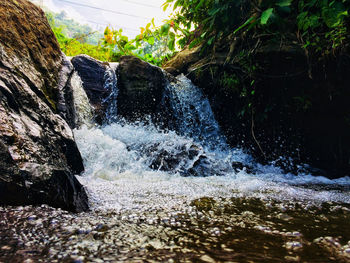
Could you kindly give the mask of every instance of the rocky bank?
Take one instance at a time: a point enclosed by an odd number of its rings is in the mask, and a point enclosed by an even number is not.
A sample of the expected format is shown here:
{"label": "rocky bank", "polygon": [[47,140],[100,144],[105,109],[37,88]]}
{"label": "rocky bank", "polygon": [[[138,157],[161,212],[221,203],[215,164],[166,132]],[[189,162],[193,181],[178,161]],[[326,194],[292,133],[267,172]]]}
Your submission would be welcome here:
{"label": "rocky bank", "polygon": [[52,206],[74,211],[84,211],[88,209],[87,196],[82,186],[74,176],[80,174],[84,169],[81,156],[74,140],[72,131],[68,123],[74,126],[74,108],[72,104],[72,93],[69,89],[69,80],[73,70],[70,62],[64,59],[56,39],[42,10],[25,0],[8,0],[0,2],[0,146],[0,204],[18,205],[23,204],[40,204],[45,203]]}

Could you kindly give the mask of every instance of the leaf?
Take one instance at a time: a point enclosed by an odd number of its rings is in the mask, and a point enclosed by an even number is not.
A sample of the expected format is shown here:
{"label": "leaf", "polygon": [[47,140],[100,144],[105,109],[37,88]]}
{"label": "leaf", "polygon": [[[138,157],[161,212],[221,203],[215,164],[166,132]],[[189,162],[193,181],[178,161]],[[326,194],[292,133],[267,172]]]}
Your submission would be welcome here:
{"label": "leaf", "polygon": [[196,11],[203,5],[206,0],[201,0],[198,5],[197,5],[195,9]]}
{"label": "leaf", "polygon": [[214,39],[215,39],[215,36],[212,36],[207,42],[208,45],[211,45],[212,44]]}
{"label": "leaf", "polygon": [[300,13],[297,18],[297,22],[299,30],[300,29],[302,29],[305,22],[305,18],[307,17],[308,13],[307,11]]}
{"label": "leaf", "polygon": [[279,0],[277,4],[275,5],[282,7],[287,7],[291,5],[292,1],[293,0]]}
{"label": "leaf", "polygon": [[343,16],[345,16],[347,15],[347,11],[345,9],[344,5],[340,3],[336,2],[331,7],[322,9],[322,17],[324,21],[329,28],[335,27],[342,23],[343,21]]}
{"label": "leaf", "polygon": [[274,8],[273,10],[273,8],[270,8],[266,10],[261,14],[261,24],[263,25],[267,24],[267,23],[269,19],[273,13]]}
{"label": "leaf", "polygon": [[165,4],[163,7],[163,11],[165,12],[169,5],[170,4]]}
{"label": "leaf", "polygon": [[174,51],[175,47],[175,39],[172,39],[168,41],[168,48],[172,51]]}
{"label": "leaf", "polygon": [[220,10],[221,12],[221,8],[214,8],[212,9],[207,13],[211,16],[215,16]]}
{"label": "leaf", "polygon": [[177,0],[174,5],[173,10],[174,10],[181,4],[180,1],[181,0]]}
{"label": "leaf", "polygon": [[162,36],[166,36],[169,32],[170,28],[170,25],[168,24],[164,24],[163,26],[162,24],[161,30],[161,34]]}
{"label": "leaf", "polygon": [[189,46],[189,49],[191,49],[200,43],[200,39],[196,39],[192,41]]}
{"label": "leaf", "polygon": [[150,45],[154,45],[155,41],[155,38],[153,37],[151,37],[147,39],[147,41]]}
{"label": "leaf", "polygon": [[170,31],[169,36],[171,40],[175,39],[176,36],[175,35],[172,31],[171,33]]}
{"label": "leaf", "polygon": [[135,46],[128,43],[125,45],[125,47],[126,49],[132,51],[130,50],[134,50],[137,48]]}
{"label": "leaf", "polygon": [[251,17],[243,24],[234,31],[234,34],[243,28],[256,18],[257,17],[253,16]]}

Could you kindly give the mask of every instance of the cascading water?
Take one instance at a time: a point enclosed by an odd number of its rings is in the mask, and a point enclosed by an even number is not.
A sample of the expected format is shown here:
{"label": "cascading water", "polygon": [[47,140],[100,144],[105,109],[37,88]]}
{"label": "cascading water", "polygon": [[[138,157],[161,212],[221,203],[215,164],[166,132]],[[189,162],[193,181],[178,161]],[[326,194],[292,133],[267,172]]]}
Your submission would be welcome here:
{"label": "cascading water", "polygon": [[179,75],[177,78],[177,82],[172,82],[167,85],[166,90],[169,97],[170,104],[173,115],[176,121],[176,129],[181,135],[192,138],[196,141],[200,142],[212,148],[223,148],[227,149],[226,141],[223,135],[222,135],[218,124],[211,109],[208,99],[203,94],[199,88],[193,85],[191,81],[183,75]]}
{"label": "cascading water", "polygon": [[109,95],[103,102],[104,105],[106,105],[106,114],[105,119],[107,123],[113,123],[117,121],[117,105],[118,89],[118,85],[116,73],[118,65],[118,63],[109,63],[109,65],[107,68],[105,72],[104,81],[104,89],[108,91],[109,91]]}
{"label": "cascading water", "polygon": [[[108,120],[104,126],[90,129],[84,127],[75,131],[76,140],[83,157],[86,170],[80,181],[87,186],[94,209],[101,209],[126,210],[135,208],[144,209],[159,207],[168,209],[185,204],[196,198],[207,196],[214,197],[253,196],[262,198],[271,197],[279,199],[302,199],[318,201],[335,201],[340,200],[350,202],[349,195],[327,191],[315,191],[311,189],[301,188],[291,185],[317,184],[348,185],[350,180],[346,178],[335,180],[330,180],[323,177],[314,177],[310,175],[301,175],[297,176],[282,173],[280,168],[272,166],[263,166],[253,162],[252,158],[239,149],[230,149],[226,143],[212,112],[208,101],[199,90],[185,76],[178,76],[176,83],[169,83],[166,89],[166,95],[171,99],[171,110],[176,121],[177,131],[163,131],[151,124],[118,122],[116,115],[117,79],[114,70],[106,70],[106,84],[113,91],[106,101],[110,103],[107,112]],[[234,169],[232,163],[242,163],[241,170]],[[254,174],[249,174],[244,166],[253,167]]]}

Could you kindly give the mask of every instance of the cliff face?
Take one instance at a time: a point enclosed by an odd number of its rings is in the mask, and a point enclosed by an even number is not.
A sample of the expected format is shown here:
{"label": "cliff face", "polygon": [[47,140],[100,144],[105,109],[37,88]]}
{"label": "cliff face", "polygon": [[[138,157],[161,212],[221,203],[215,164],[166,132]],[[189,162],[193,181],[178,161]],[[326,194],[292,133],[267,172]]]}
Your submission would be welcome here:
{"label": "cliff face", "polygon": [[72,101],[64,101],[67,96],[64,89],[71,73],[72,69],[64,59],[54,35],[42,10],[25,0],[6,0],[0,2],[0,147],[1,162],[0,179],[0,203],[13,205],[46,203],[53,206],[76,211],[88,210],[87,197],[84,190],[74,175],[83,172],[82,159],[75,143],[71,129],[64,118],[58,115],[69,116],[61,113],[67,110]]}
{"label": "cliff face", "polygon": [[[288,170],[298,171],[298,164],[306,163],[321,170],[310,169],[317,175],[325,175],[329,177],[339,177],[350,175],[350,124],[349,120],[350,112],[348,105],[350,98],[350,91],[348,87],[350,79],[350,66],[349,51],[344,49],[341,53],[318,62],[310,62],[308,55],[293,34],[282,41],[276,42],[267,37],[258,40],[252,35],[247,34],[244,39],[229,37],[215,44],[215,52],[208,55],[200,55],[198,49],[184,50],[167,63],[163,68],[172,74],[184,73],[197,85],[204,90],[210,101],[217,120],[233,146],[240,145],[250,150],[257,159],[263,162],[275,161]],[[293,161],[288,158],[280,158],[281,156],[292,157]]]}

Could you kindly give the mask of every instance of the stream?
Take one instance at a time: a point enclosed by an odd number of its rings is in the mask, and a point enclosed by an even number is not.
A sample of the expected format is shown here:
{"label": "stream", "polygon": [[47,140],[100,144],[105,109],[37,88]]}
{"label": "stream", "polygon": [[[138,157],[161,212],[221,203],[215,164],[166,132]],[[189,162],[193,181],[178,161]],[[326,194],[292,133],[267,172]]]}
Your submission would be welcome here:
{"label": "stream", "polygon": [[299,174],[284,173],[282,169],[273,165],[261,165],[242,149],[229,147],[212,112],[208,101],[199,89],[183,76],[179,76],[176,82],[168,83],[164,96],[170,101],[170,110],[173,117],[173,127],[162,129],[149,121],[128,122],[117,115],[117,99],[118,91],[117,78],[114,70],[106,72],[106,84],[113,91],[107,101],[106,122],[100,127],[93,122],[92,111],[78,75],[73,75],[75,105],[78,110],[78,122],[82,125],[73,132],[84,161],[85,172],[76,178],[85,186],[88,194],[91,212],[76,214],[45,206],[0,207],[0,262],[314,262],[350,262],[350,177],[345,177],[333,180],[310,175],[301,166]]}

